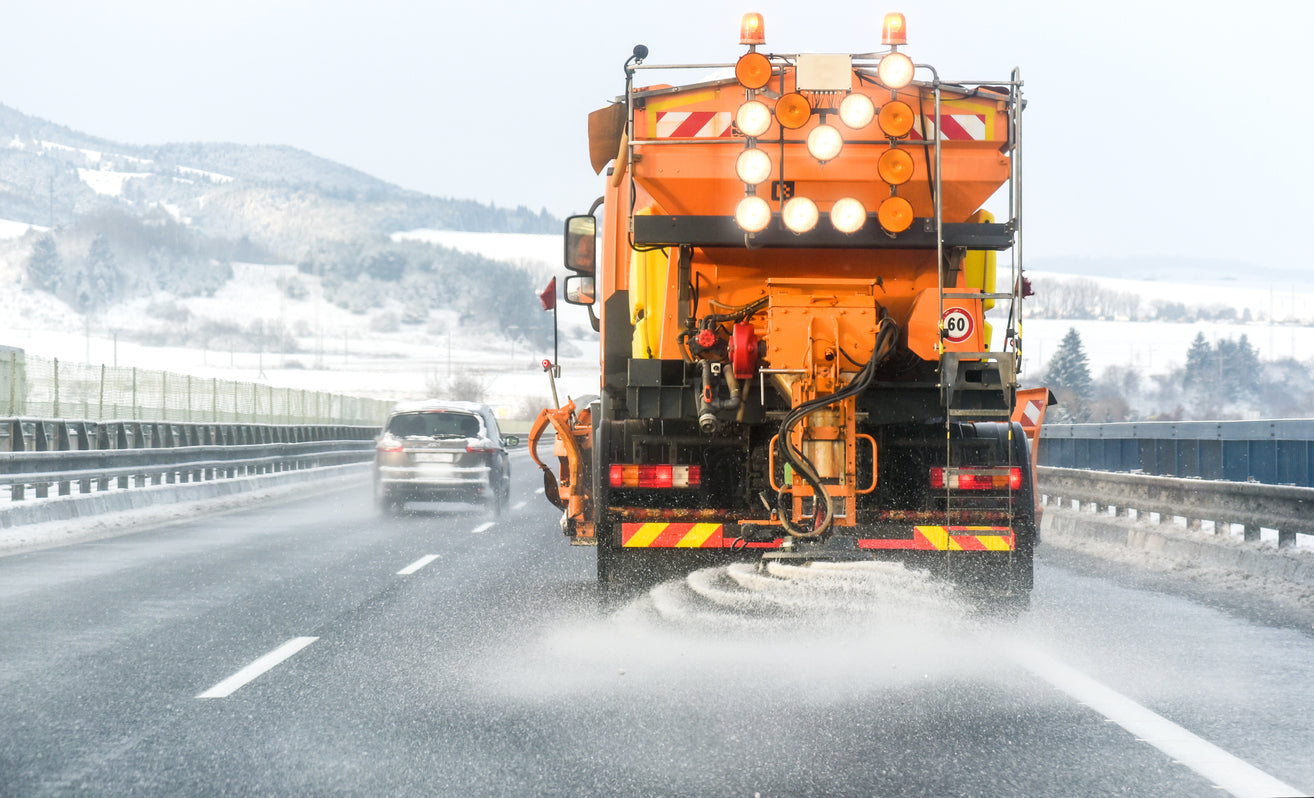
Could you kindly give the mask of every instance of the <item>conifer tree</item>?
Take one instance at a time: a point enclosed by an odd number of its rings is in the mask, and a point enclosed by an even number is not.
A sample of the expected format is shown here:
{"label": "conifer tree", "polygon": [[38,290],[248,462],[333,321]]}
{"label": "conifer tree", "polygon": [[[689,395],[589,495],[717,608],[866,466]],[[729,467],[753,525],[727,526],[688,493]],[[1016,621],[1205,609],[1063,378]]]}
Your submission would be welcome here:
{"label": "conifer tree", "polygon": [[37,288],[52,293],[57,293],[63,281],[63,262],[59,255],[54,237],[48,233],[37,239],[28,260],[27,266],[28,276]]}
{"label": "conifer tree", "polygon": [[1205,337],[1201,331],[1193,341],[1187,353],[1186,360],[1186,369],[1182,383],[1188,388],[1199,385],[1206,385],[1210,383],[1208,377],[1210,368],[1215,362],[1214,350]]}
{"label": "conifer tree", "polygon": [[1058,394],[1060,413],[1075,423],[1089,420],[1089,411],[1092,388],[1092,380],[1086,355],[1084,351],[1079,333],[1071,327],[1050,362],[1047,371],[1048,386]]}
{"label": "conifer tree", "polygon": [[1088,362],[1079,333],[1071,327],[1048,365],[1048,378],[1052,386],[1066,388],[1082,395],[1089,394],[1092,382]]}
{"label": "conifer tree", "polygon": [[78,308],[84,312],[93,312],[109,304],[118,286],[119,278],[118,266],[107,235],[101,232],[93,238],[85,263],[77,278],[75,298]]}
{"label": "conifer tree", "polygon": [[1234,344],[1229,340],[1225,359],[1221,341],[1219,348],[1220,363],[1229,399],[1236,400],[1252,396],[1255,392],[1255,387],[1259,378],[1260,366],[1258,352],[1249,341],[1246,335],[1242,334],[1239,340]]}

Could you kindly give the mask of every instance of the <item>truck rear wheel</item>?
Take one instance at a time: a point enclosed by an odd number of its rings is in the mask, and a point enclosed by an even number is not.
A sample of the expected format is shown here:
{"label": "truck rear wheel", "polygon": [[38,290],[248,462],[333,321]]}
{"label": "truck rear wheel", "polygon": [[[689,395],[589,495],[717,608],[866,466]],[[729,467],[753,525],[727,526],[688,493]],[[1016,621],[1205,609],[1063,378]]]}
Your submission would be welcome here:
{"label": "truck rear wheel", "polygon": [[599,539],[597,550],[597,579],[600,586],[606,589],[618,581],[622,571],[621,562],[624,552],[612,548],[611,544]]}
{"label": "truck rear wheel", "polygon": [[644,550],[626,549],[617,545],[616,535],[620,532],[615,524],[607,523],[597,530],[597,577],[600,588],[610,591],[631,590],[642,586],[644,569],[641,561],[648,552]]}

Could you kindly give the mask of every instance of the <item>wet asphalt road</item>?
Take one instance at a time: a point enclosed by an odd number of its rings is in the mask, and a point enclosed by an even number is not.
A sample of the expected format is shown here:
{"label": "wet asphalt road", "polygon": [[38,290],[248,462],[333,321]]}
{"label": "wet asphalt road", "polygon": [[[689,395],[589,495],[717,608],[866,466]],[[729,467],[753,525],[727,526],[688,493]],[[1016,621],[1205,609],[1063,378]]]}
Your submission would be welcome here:
{"label": "wet asphalt road", "polygon": [[[205,795],[1112,795],[1202,796],[1314,789],[1314,629],[1265,625],[1242,613],[1156,590],[1075,556],[1041,553],[1032,610],[1016,623],[983,622],[951,608],[927,611],[915,596],[856,592],[845,582],[829,589],[846,597],[837,611],[818,610],[794,584],[771,601],[790,609],[778,618],[751,601],[722,617],[676,587],[624,601],[601,601],[593,583],[593,551],[567,545],[524,453],[517,454],[513,509],[499,522],[479,510],[446,504],[393,520],[375,515],[365,482],[357,490],[209,517],[116,538],[0,558],[0,795]],[[293,641],[298,650],[256,675],[247,667]],[[1120,700],[1172,726],[1137,726]]]}

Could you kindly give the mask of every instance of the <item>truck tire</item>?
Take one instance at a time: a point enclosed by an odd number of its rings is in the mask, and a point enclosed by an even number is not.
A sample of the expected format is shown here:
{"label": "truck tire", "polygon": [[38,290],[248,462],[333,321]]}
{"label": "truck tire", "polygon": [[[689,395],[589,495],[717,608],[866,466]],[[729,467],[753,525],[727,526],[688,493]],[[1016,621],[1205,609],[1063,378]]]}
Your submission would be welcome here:
{"label": "truck tire", "polygon": [[[631,595],[650,589],[661,577],[659,567],[662,563],[653,557],[654,551],[645,549],[626,549],[615,545],[609,534],[606,538],[599,537],[597,551],[597,572],[599,587],[604,593],[619,597]],[[668,555],[668,552],[658,552],[659,555]]]}
{"label": "truck tire", "polygon": [[597,580],[600,587],[606,590],[623,581],[623,570],[621,563],[625,551],[613,548],[610,533],[604,532],[598,536],[597,549]]}
{"label": "truck tire", "polygon": [[621,580],[620,565],[625,552],[615,547],[616,526],[607,513],[609,486],[603,478],[612,432],[613,423],[604,420],[600,402],[590,406],[595,420],[591,475],[591,492],[597,550],[597,579],[600,588],[606,589]]}

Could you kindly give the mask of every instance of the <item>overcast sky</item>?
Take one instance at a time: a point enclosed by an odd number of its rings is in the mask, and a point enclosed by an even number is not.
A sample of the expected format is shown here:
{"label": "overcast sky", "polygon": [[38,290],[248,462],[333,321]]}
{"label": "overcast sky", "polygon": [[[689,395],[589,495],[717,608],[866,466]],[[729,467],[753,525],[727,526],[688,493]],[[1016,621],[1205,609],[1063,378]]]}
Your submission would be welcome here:
{"label": "overcast sky", "polygon": [[744,10],[761,11],[770,51],[862,52],[878,49],[881,13],[903,10],[910,30],[907,52],[949,79],[1000,79],[1019,66],[1025,81],[1026,254],[1029,260],[1058,256],[1125,257],[1164,255],[1233,259],[1262,265],[1310,268],[1308,233],[1314,219],[1309,39],[1314,16],[1311,0],[1057,2],[1053,0],[917,0],[886,8],[866,2],[671,0],[659,3],[402,0],[116,0],[0,0],[0,103],[90,134],[134,144],[211,140],[296,146],[413,190],[565,214],[585,209],[602,187],[588,165],[585,117],[623,90],[621,66],[636,42],[650,46],[649,63],[732,61],[739,55],[738,20]]}

